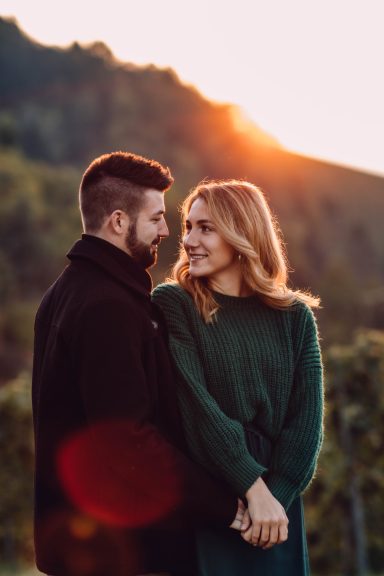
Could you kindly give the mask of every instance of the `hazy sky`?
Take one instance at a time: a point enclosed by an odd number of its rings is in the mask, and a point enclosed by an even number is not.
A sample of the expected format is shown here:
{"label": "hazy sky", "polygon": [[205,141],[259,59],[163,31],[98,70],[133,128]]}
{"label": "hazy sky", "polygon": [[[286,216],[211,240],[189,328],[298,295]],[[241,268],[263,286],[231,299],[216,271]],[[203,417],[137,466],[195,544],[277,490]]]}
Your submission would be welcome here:
{"label": "hazy sky", "polygon": [[258,125],[273,135],[285,146],[302,153],[384,174],[384,0],[135,0],[109,0],[105,2],[83,0],[56,2],[52,0],[0,0],[0,16],[14,16],[29,35],[45,44],[66,45],[76,40],[82,43],[103,40],[119,59],[140,64],[151,63],[164,67],[173,67],[183,81],[195,84],[202,93],[213,100],[238,103]]}

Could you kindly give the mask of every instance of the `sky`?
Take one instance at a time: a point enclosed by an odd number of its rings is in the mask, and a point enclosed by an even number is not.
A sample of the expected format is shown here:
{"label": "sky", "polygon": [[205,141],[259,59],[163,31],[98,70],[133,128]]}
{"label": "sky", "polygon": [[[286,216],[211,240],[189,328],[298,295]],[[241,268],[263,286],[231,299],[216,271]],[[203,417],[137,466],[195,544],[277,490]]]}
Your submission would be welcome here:
{"label": "sky", "polygon": [[384,0],[142,0],[110,0],[103,2],[84,0],[66,0],[60,3],[49,0],[0,0],[0,16],[14,16],[22,29],[30,36],[43,44],[65,46],[73,42],[88,43],[100,40],[106,43],[118,59],[142,65],[152,63],[160,67],[172,67],[183,82],[195,85],[204,96],[219,102],[231,102],[241,106],[245,115],[289,149],[306,155],[384,175]]}

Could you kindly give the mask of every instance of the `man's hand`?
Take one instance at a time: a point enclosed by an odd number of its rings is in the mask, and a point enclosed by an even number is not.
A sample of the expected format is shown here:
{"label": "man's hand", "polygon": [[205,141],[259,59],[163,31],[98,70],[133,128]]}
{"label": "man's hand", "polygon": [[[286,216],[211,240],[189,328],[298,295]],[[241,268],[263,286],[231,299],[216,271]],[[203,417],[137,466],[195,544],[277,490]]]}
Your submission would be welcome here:
{"label": "man's hand", "polygon": [[238,507],[235,518],[229,527],[236,530],[241,531],[239,530],[244,530],[243,526],[246,526],[248,529],[250,525],[250,520],[249,515],[250,514],[246,515],[247,510],[244,504],[241,499],[238,499]]}
{"label": "man's hand", "polygon": [[244,540],[255,546],[259,546],[264,549],[268,549],[275,545],[286,541],[288,537],[288,519],[284,509],[271,493],[261,477],[249,488],[246,494],[249,513],[252,523],[248,528],[242,528],[242,536]]}

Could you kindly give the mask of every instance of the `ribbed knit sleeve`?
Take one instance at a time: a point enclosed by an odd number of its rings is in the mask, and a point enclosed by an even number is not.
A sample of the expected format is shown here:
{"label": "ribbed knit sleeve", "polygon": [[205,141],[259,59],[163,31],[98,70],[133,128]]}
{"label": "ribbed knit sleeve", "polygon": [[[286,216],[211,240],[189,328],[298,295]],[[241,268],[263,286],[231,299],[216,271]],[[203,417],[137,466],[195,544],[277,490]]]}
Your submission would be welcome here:
{"label": "ribbed knit sleeve", "polygon": [[292,335],[294,350],[296,358],[292,390],[290,396],[286,420],[275,446],[273,461],[267,479],[267,483],[271,491],[280,502],[287,509],[295,498],[307,487],[314,474],[318,455],[321,445],[323,433],[323,378],[322,365],[316,321],[312,312],[308,307],[299,304],[294,315]]}
{"label": "ribbed knit sleeve", "polygon": [[169,331],[169,344],[178,375],[178,394],[184,429],[189,447],[195,459],[213,474],[229,483],[239,495],[244,495],[247,490],[266,469],[254,460],[248,451],[242,424],[238,421],[227,416],[207,389],[204,371],[189,325],[188,308],[191,308],[190,296],[175,285],[159,285],[153,292],[153,300],[163,310]]}
{"label": "ribbed knit sleeve", "polygon": [[[188,445],[195,458],[217,476],[227,481],[242,496],[257,478],[262,475],[271,491],[286,509],[299,494],[307,487],[313,476],[322,439],[323,413],[323,388],[322,365],[316,321],[311,309],[300,301],[285,310],[272,308],[264,303],[257,294],[242,298],[215,293],[215,298],[220,306],[215,323],[208,325],[202,320],[190,295],[177,284],[163,284],[154,291],[154,300],[163,310],[168,327],[170,347],[178,375],[178,396]],[[244,424],[254,425],[273,442],[273,457],[267,472],[247,451]]]}

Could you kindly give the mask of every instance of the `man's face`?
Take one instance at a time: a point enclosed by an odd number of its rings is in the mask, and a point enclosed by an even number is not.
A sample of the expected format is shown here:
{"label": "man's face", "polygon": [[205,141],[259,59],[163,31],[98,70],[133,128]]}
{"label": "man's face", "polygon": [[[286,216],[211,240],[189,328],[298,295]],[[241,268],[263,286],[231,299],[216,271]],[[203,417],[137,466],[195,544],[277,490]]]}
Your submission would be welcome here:
{"label": "man's face", "polygon": [[144,204],[137,217],[130,225],[125,241],[126,247],[132,258],[138,263],[145,268],[149,268],[155,264],[157,260],[157,252],[158,246],[162,238],[169,236],[169,231],[164,216],[165,212],[164,197],[164,193],[153,189],[150,189],[145,192],[145,197]]}

